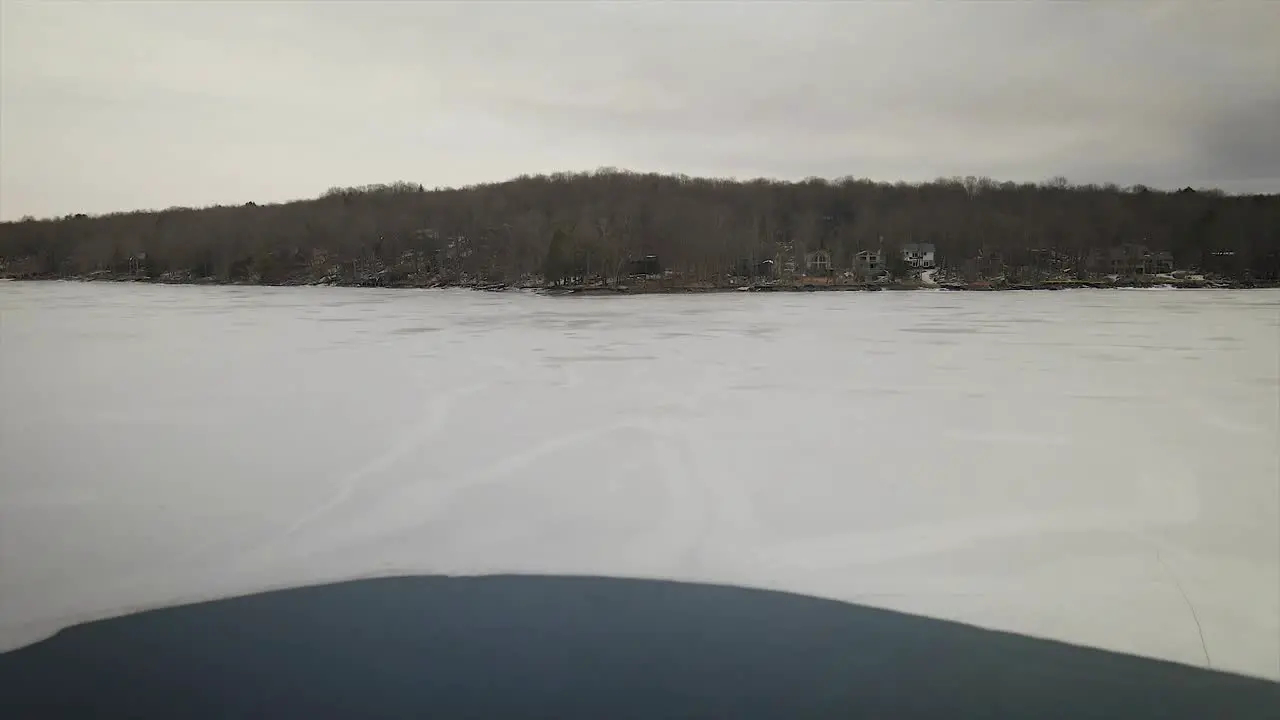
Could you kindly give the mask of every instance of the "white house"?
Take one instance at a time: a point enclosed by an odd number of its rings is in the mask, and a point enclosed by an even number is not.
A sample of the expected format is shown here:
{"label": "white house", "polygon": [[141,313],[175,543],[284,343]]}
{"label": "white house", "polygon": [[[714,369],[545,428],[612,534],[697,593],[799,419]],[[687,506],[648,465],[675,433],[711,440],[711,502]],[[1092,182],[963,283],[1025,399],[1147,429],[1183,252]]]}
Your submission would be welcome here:
{"label": "white house", "polygon": [[931,268],[935,266],[935,246],[931,243],[910,243],[902,246],[901,250],[903,259],[910,266],[914,268]]}

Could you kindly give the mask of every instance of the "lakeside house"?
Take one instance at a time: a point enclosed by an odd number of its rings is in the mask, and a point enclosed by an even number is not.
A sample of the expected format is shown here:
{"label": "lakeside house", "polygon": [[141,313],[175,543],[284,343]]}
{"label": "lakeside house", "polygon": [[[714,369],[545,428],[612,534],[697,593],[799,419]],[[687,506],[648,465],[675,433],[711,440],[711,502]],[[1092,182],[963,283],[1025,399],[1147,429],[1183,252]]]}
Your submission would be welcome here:
{"label": "lakeside house", "polygon": [[997,278],[1006,275],[1006,265],[1004,253],[998,248],[989,248],[985,246],[979,249],[978,254],[965,260],[960,263],[960,274],[966,281],[973,282],[986,278]]}
{"label": "lakeside house", "polygon": [[910,267],[918,269],[927,269],[935,267],[935,246],[931,243],[909,243],[903,245],[901,249],[902,258]]}
{"label": "lakeside house", "polygon": [[657,255],[649,254],[637,259],[630,260],[627,265],[627,274],[631,277],[654,277],[659,276],[662,272],[662,267]]}
{"label": "lakeside house", "polygon": [[885,270],[885,260],[883,251],[879,250],[865,250],[855,254],[854,265],[854,269],[860,274],[866,277],[873,277],[882,274]]}
{"label": "lakeside house", "polygon": [[832,269],[832,262],[831,253],[825,249],[819,249],[805,254],[805,264],[806,272],[812,274],[828,274]]}
{"label": "lakeside house", "polygon": [[1107,249],[1095,249],[1090,252],[1086,260],[1086,266],[1091,272],[1123,276],[1140,276],[1154,274],[1166,274],[1174,271],[1174,259],[1172,253],[1165,251],[1152,251],[1143,245],[1135,243],[1124,243]]}

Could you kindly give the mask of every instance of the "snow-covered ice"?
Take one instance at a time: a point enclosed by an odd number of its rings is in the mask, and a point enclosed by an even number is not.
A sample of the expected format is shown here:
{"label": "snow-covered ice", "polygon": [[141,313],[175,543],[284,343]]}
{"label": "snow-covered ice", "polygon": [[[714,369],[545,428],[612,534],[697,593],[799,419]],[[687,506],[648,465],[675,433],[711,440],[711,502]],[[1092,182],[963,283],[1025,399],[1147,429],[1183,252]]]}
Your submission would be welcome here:
{"label": "snow-covered ice", "polygon": [[384,574],[526,572],[671,578],[783,589],[1280,680],[1280,292],[1072,291],[1029,293],[886,292],[552,299],[521,293],[174,287],[67,283],[0,284],[0,650],[31,642],[69,624],[141,608],[291,585]]}

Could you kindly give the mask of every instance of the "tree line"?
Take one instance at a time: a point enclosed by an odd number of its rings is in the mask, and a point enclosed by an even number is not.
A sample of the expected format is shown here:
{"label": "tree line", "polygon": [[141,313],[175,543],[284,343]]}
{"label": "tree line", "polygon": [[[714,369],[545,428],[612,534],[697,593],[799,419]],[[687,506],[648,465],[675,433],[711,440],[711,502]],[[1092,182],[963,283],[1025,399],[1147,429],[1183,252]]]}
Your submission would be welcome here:
{"label": "tree line", "polygon": [[797,258],[816,250],[828,251],[833,267],[849,267],[859,250],[893,250],[905,243],[933,243],[940,263],[951,264],[996,251],[1012,266],[1045,249],[1081,262],[1091,250],[1133,242],[1174,253],[1178,267],[1197,268],[1225,276],[1276,279],[1280,274],[1280,195],[1230,195],[1211,189],[1157,190],[1141,186],[1077,185],[1059,177],[1043,183],[1000,182],[980,177],[948,178],[922,183],[887,183],[861,179],[785,181],[708,179],[604,169],[593,172],[527,176],[500,183],[432,189],[408,182],[331,189],[314,199],[282,203],[126,212],[0,223],[0,258],[11,275],[81,277],[93,273],[135,273],[152,278],[175,274],[224,282],[285,283],[326,273],[348,282],[370,273],[435,282],[605,279],[621,277],[648,263],[692,279],[712,281],[782,256]]}

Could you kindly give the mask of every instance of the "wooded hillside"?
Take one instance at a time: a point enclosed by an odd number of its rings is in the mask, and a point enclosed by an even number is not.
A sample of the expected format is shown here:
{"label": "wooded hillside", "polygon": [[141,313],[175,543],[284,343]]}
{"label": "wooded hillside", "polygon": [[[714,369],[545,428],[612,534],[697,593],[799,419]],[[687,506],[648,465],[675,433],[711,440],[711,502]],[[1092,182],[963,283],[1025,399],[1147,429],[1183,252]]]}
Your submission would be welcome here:
{"label": "wooded hillside", "polygon": [[529,177],[466,188],[429,190],[411,183],[332,189],[319,198],[280,204],[183,208],[0,223],[0,270],[11,276],[84,276],[97,272],[271,283],[302,282],[323,276],[348,282],[374,270],[382,277],[446,283],[467,280],[510,282],[528,278],[619,277],[638,259],[655,255],[661,266],[693,279],[713,280],[766,258],[828,249],[834,267],[849,267],[856,251],[919,242],[935,243],[939,262],[945,266],[997,249],[1012,266],[1033,251],[1050,249],[1079,260],[1095,249],[1131,242],[1174,253],[1178,267],[1195,268],[1229,277],[1280,277],[1280,195],[1229,196],[1214,190],[1157,191],[1142,187],[1076,186],[1061,178],[1041,184],[1000,183],[986,178],[952,178],[921,184],[872,182],[868,180],[735,181],[603,170],[590,173]]}

